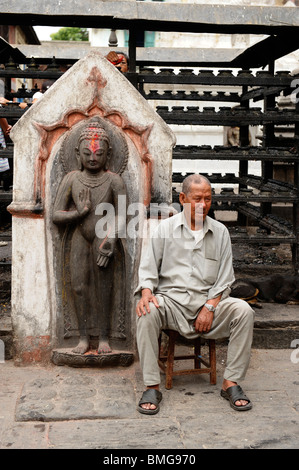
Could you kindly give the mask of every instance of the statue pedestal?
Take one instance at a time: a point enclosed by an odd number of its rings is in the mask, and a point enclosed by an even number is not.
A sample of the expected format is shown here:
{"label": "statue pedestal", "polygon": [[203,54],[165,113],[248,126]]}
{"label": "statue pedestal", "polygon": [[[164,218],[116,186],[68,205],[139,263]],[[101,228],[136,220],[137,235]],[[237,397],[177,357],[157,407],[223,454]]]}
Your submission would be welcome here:
{"label": "statue pedestal", "polygon": [[80,368],[87,367],[95,367],[99,368],[106,367],[116,367],[118,366],[127,367],[133,364],[134,360],[134,355],[132,352],[124,351],[118,351],[107,354],[99,354],[95,351],[89,351],[84,354],[73,353],[71,349],[64,348],[66,349],[56,349],[52,351],[52,361],[55,365],[62,366],[66,365],[72,367],[76,367]]}

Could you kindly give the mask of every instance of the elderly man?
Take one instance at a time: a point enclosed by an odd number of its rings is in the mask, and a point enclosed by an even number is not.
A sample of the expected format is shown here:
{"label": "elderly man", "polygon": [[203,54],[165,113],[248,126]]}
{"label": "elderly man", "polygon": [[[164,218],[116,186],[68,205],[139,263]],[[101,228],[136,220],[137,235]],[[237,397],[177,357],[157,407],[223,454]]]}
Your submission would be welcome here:
{"label": "elderly man", "polygon": [[145,414],[154,414],[158,412],[162,394],[159,389],[160,375],[158,360],[158,339],[162,328],[175,329],[186,338],[194,338],[198,336],[213,339],[229,337],[226,367],[221,392],[221,396],[230,401],[230,405],[236,410],[243,411],[251,409],[253,405],[244,393],[238,382],[244,378],[249,364],[252,340],[254,312],[245,301],[229,297],[230,287],[234,280],[231,245],[228,231],[224,225],[208,216],[212,200],[211,182],[201,175],[191,175],[184,180],[180,199],[184,211],[161,222],[153,234],[146,254],[142,257],[139,273],[139,284],[136,291],[141,297],[137,304],[137,344],[144,382],[146,388],[138,405],[138,411]]}

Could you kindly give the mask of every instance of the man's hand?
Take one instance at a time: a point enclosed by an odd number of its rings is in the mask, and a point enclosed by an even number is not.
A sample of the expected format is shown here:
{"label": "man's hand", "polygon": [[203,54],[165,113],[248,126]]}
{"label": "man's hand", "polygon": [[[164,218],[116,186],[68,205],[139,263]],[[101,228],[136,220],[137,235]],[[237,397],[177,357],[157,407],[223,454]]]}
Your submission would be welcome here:
{"label": "man's hand", "polygon": [[136,312],[138,317],[140,317],[143,315],[147,315],[145,314],[150,312],[149,302],[153,302],[157,308],[160,307],[156,298],[152,293],[150,289],[147,288],[142,290],[142,296],[136,307]]}
{"label": "man's hand", "polygon": [[5,99],[4,97],[0,97],[0,103],[1,105],[5,105],[10,102],[8,101],[10,100]]}
{"label": "man's hand", "polygon": [[9,136],[10,132],[12,128],[11,124],[10,126],[9,124],[5,130],[4,134],[6,135],[4,136]]}
{"label": "man's hand", "polygon": [[122,59],[121,59],[115,51],[110,51],[106,56],[107,60],[113,64],[114,65],[116,65],[120,63]]}
{"label": "man's hand", "polygon": [[204,305],[199,312],[194,324],[195,330],[200,333],[207,333],[210,331],[212,324],[214,316],[214,313],[209,311]]}

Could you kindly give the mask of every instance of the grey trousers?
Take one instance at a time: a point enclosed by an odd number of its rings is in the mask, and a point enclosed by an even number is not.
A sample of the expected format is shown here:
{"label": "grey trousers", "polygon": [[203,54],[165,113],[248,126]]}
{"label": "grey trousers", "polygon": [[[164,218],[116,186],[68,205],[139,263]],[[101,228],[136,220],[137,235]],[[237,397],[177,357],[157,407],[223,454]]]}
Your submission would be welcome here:
{"label": "grey trousers", "polygon": [[137,344],[140,362],[143,374],[143,378],[145,386],[156,385],[160,383],[160,369],[158,363],[159,349],[158,340],[161,330],[166,328],[176,330],[183,336],[191,339],[200,336],[204,338],[211,339],[229,338],[227,354],[227,361],[224,375],[224,379],[230,380],[236,382],[244,379],[250,360],[251,348],[253,332],[254,312],[247,302],[236,298],[228,297],[219,302],[215,312],[211,330],[207,333],[198,334],[195,330],[193,324],[195,319],[190,320],[190,312],[186,312],[186,309],[167,297],[157,294],[157,299],[159,303],[159,308],[156,308],[153,303],[150,303],[150,312],[137,318]]}

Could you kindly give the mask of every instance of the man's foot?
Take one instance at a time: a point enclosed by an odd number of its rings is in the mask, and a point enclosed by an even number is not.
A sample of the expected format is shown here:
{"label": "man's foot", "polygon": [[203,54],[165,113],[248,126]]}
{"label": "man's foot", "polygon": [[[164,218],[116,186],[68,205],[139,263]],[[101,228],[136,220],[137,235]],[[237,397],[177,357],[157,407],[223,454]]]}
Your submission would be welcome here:
{"label": "man's foot", "polygon": [[[154,404],[149,402],[150,403],[146,403],[140,404],[140,407],[146,410],[154,410],[158,407]],[[153,385],[155,386],[150,386],[146,388],[146,390],[150,390],[153,389],[159,391],[159,385]]]}
{"label": "man's foot", "polygon": [[147,388],[143,393],[141,400],[139,402],[137,409],[140,413],[147,414],[155,414],[159,412],[159,403],[161,402],[162,398],[162,394],[159,390],[159,386],[154,386],[152,387],[147,387]]}
{"label": "man's foot", "polygon": [[72,352],[80,354],[84,354],[88,351],[89,347],[89,338],[87,337],[80,337],[79,343],[78,343],[77,347],[72,350]]}
{"label": "man's foot", "polygon": [[245,411],[251,409],[252,405],[250,401],[246,396],[243,391],[241,387],[235,382],[224,379],[221,392],[221,396],[226,399],[230,401],[231,407],[239,411]]}
{"label": "man's foot", "polygon": [[98,353],[101,354],[108,354],[112,352],[112,350],[109,345],[108,341],[106,341],[100,340],[102,341],[99,341],[98,349]]}

